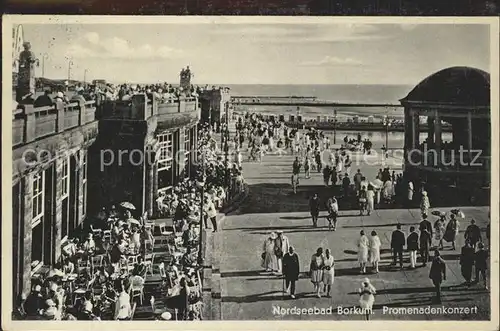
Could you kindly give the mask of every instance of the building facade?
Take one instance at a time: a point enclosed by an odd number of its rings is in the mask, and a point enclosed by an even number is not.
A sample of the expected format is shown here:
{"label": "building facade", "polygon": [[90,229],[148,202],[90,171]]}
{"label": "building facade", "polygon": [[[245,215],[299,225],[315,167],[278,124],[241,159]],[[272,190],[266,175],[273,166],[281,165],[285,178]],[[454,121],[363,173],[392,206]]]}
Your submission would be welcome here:
{"label": "building facade", "polygon": [[13,239],[13,296],[15,300],[22,293],[26,294],[30,292],[32,279],[52,265],[60,260],[62,244],[80,228],[87,214],[88,149],[97,138],[98,126],[95,117],[96,109],[93,101],[84,103],[73,103],[66,105],[59,103],[54,106],[35,108],[31,105],[24,105],[19,109],[14,110],[12,139],[13,165],[12,183]]}
{"label": "building facade", "polygon": [[233,108],[231,102],[230,89],[227,87],[221,87],[217,88],[213,87],[212,89],[205,90],[201,92],[200,96],[201,116],[201,122],[206,123],[213,125],[216,123],[219,128],[222,122],[224,124],[226,114],[232,119]]}
{"label": "building facade", "polygon": [[196,157],[197,131],[197,124],[199,120],[198,102],[196,97],[183,97],[167,103],[162,103],[151,95],[139,94],[133,97],[131,102],[114,101],[103,104],[99,120],[100,134],[92,148],[89,158],[90,184],[92,213],[96,213],[102,208],[125,201],[131,202],[137,208],[137,214],[148,212],[149,216],[156,214],[156,201],[160,192],[169,193],[174,185],[181,179],[192,175],[191,170]]}

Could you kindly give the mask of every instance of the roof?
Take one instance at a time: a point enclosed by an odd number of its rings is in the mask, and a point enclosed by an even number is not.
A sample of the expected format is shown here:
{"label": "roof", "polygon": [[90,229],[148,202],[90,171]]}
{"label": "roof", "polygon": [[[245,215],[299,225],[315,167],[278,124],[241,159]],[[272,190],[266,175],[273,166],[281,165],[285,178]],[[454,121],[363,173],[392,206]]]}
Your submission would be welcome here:
{"label": "roof", "polygon": [[402,104],[415,102],[418,103],[443,104],[470,106],[490,106],[490,74],[479,69],[468,67],[451,67],[437,72],[429,76],[422,81],[404,98],[400,100]]}

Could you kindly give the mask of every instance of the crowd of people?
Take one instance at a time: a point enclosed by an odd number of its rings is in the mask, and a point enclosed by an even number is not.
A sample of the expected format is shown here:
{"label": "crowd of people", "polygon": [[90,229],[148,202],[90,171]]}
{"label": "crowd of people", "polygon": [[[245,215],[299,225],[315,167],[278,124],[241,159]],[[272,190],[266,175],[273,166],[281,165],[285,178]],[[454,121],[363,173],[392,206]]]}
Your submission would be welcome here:
{"label": "crowd of people", "polygon": [[[31,293],[26,297],[21,298],[17,311],[18,319],[95,320],[129,320],[133,318],[136,307],[143,307],[145,302],[152,306],[151,317],[158,319],[194,320],[201,319],[201,282],[199,261],[200,221],[206,229],[210,220],[213,231],[217,231],[217,212],[227,203],[231,193],[245,188],[240,166],[233,162],[225,163],[219,153],[210,127],[200,126],[198,150],[203,161],[192,169],[194,175],[181,181],[168,192],[159,194],[158,204],[159,218],[172,217],[172,225],[150,219],[146,213],[139,216],[131,203],[125,202],[102,209],[90,223],[85,234],[68,239],[61,248],[62,256],[61,261],[51,267],[50,271],[33,279]],[[147,279],[158,275],[161,279],[161,285],[152,289],[145,289]],[[226,184],[227,175],[235,187],[228,192]],[[157,253],[158,246],[168,254]]]}

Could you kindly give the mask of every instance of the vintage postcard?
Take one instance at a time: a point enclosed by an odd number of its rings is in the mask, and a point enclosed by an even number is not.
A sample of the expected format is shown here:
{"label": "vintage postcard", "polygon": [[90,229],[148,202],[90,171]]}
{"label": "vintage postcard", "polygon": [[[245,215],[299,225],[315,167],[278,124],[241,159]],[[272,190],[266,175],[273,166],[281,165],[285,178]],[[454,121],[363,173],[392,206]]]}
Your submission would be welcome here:
{"label": "vintage postcard", "polygon": [[3,22],[3,88],[2,328],[6,330],[34,330],[99,329],[102,322],[116,330],[191,329],[334,329],[498,330],[498,225],[499,89],[498,18],[132,17],[66,16],[5,16]]}

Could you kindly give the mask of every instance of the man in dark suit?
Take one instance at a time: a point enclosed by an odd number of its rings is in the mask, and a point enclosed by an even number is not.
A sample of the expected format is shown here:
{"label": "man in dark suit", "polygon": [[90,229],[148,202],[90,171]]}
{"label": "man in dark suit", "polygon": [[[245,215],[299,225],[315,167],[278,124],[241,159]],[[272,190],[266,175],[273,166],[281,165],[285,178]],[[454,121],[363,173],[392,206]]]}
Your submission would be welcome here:
{"label": "man in dark suit", "polygon": [[285,281],[285,288],[287,292],[290,287],[290,296],[293,300],[295,297],[295,283],[298,279],[300,270],[299,261],[298,255],[294,251],[294,249],[291,245],[288,252],[284,255],[283,260],[283,273]]}
{"label": "man in dark suit", "polygon": [[393,264],[391,265],[396,265],[396,261],[398,257],[399,259],[400,268],[403,268],[403,253],[404,247],[406,242],[404,233],[401,230],[401,224],[397,224],[397,229],[392,233],[391,242],[391,248],[393,252]]}
{"label": "man in dark suit", "polygon": [[477,243],[482,241],[480,228],[475,224],[475,220],[471,219],[470,225],[467,228],[464,235],[465,240],[470,242],[471,246],[475,248]]}
{"label": "man in dark suit", "polygon": [[434,254],[434,258],[430,269],[429,278],[431,279],[436,290],[436,297],[437,303],[441,303],[441,285],[443,280],[446,280],[446,266],[445,261],[441,258],[439,250],[435,250]]}
{"label": "man in dark suit", "polygon": [[410,255],[410,267],[411,269],[415,269],[417,260],[417,254],[419,241],[419,237],[417,233],[415,231],[415,227],[411,225],[410,230],[410,234],[407,238],[407,249]]}
{"label": "man in dark suit", "polygon": [[487,267],[488,253],[489,252],[484,249],[484,244],[480,242],[479,244],[478,242],[478,250],[475,254],[475,273],[476,271],[474,283],[478,283],[479,281],[479,276],[481,275],[483,279],[484,283],[484,286],[486,290],[488,289],[487,282],[487,276],[486,278],[487,271]]}
{"label": "man in dark suit", "polygon": [[422,258],[422,266],[426,266],[429,259],[430,254],[429,253],[432,241],[432,237],[427,228],[423,228],[425,229],[421,230],[419,241],[420,241],[420,254]]}
{"label": "man in dark suit", "polygon": [[420,222],[419,227],[419,231],[421,232],[425,229],[427,229],[428,232],[431,238],[432,238],[433,234],[433,228],[431,222],[427,220],[427,216],[425,213],[423,216],[423,220]]}

